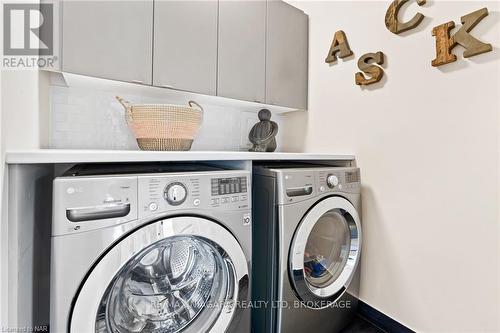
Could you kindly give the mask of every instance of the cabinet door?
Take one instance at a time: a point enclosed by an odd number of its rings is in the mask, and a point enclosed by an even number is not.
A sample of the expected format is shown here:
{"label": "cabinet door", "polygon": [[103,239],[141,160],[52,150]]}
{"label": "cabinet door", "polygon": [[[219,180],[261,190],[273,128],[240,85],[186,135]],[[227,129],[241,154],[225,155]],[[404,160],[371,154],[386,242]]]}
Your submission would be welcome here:
{"label": "cabinet door", "polygon": [[63,71],[124,81],[137,81],[147,84],[152,84],[152,50],[153,16],[153,0],[144,1],[64,1],[62,10],[63,14],[62,21],[63,26],[62,63]]}
{"label": "cabinet door", "polygon": [[308,17],[300,10],[287,4],[282,1],[272,0],[268,0],[267,25],[266,80],[266,103],[276,105],[284,106],[301,109],[307,109],[308,69]]}
{"label": "cabinet door", "polygon": [[265,54],[266,32],[266,1],[246,1],[220,0],[219,5],[219,30],[218,53],[218,71],[217,94],[221,96],[251,101],[265,102]]}
{"label": "cabinet door", "polygon": [[217,22],[218,2],[213,0],[203,1],[182,1],[156,0],[154,12],[154,62],[153,81],[155,86],[163,86],[200,93],[216,95],[217,56]]}

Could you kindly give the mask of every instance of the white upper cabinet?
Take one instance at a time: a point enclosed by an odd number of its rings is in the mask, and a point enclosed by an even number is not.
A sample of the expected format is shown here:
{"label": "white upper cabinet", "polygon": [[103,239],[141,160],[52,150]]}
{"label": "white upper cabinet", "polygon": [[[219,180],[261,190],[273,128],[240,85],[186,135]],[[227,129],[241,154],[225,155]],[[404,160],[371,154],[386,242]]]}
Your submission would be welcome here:
{"label": "white upper cabinet", "polygon": [[199,93],[212,95],[216,95],[217,69],[217,31],[218,1],[184,1],[156,0],[154,7],[154,39],[153,82],[155,86],[167,87]]}
{"label": "white upper cabinet", "polygon": [[265,103],[265,95],[266,19],[266,1],[247,1],[219,0],[218,70],[217,95],[227,97],[261,103]]}
{"label": "white upper cabinet", "polygon": [[145,84],[152,84],[152,66],[153,0],[144,0],[140,1],[64,1],[62,5],[62,67],[63,71],[91,76],[131,82],[139,82]]}
{"label": "white upper cabinet", "polygon": [[308,79],[308,16],[298,9],[282,1],[274,0],[268,0],[267,19],[267,39],[266,62],[266,103],[300,109],[307,109]]}
{"label": "white upper cabinet", "polygon": [[62,70],[66,72],[175,89],[297,109],[307,109],[308,79],[308,17],[300,10],[280,0],[136,0],[99,0],[85,1],[65,0],[62,6]]}

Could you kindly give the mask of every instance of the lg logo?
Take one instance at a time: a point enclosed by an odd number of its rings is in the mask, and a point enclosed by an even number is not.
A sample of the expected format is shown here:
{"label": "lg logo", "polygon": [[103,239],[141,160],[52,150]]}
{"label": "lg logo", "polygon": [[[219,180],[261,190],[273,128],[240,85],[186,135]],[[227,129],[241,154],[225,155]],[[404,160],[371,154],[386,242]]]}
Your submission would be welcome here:
{"label": "lg logo", "polygon": [[53,54],[53,4],[4,4],[4,55],[13,56],[49,56]]}

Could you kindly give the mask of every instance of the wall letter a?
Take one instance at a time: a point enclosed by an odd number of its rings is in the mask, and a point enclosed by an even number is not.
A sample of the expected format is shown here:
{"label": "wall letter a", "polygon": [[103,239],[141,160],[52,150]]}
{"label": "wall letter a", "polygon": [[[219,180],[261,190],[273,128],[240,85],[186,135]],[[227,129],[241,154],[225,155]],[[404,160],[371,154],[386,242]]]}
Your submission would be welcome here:
{"label": "wall letter a", "polygon": [[337,60],[336,53],[339,53],[338,58],[344,58],[353,54],[349,47],[347,39],[344,32],[340,30],[335,32],[331,46],[327,57],[325,60],[326,63],[332,63]]}

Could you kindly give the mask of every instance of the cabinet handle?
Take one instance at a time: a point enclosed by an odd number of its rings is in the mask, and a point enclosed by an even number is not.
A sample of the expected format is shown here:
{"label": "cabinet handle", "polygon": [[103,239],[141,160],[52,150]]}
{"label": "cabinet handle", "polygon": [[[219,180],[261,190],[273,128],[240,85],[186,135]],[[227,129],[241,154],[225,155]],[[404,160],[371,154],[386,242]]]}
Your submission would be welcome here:
{"label": "cabinet handle", "polygon": [[170,85],[160,85],[160,87],[170,89],[174,89],[174,87]]}
{"label": "cabinet handle", "polygon": [[130,82],[137,84],[145,85],[144,84],[144,82],[139,80],[133,80]]}

